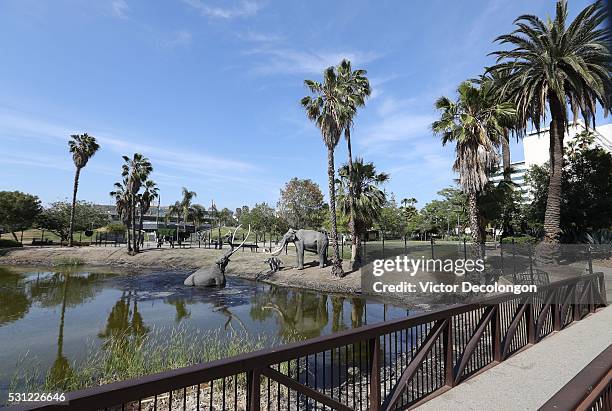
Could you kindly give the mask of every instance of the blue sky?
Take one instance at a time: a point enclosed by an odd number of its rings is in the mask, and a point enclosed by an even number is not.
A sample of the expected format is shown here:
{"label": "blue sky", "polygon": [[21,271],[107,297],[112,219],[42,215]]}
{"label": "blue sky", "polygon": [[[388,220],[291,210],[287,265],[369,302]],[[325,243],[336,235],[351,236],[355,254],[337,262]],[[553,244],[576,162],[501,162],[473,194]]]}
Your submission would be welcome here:
{"label": "blue sky", "polygon": [[[322,69],[347,57],[355,67],[367,69],[374,93],[357,117],[353,134],[355,155],[364,157],[392,176],[386,188],[399,198],[416,197],[420,207],[435,197],[438,190],[452,184],[453,147],[443,148],[428,128],[435,115],[432,102],[441,95],[451,95],[462,80],[476,76],[494,60],[486,54],[496,48],[491,39],[512,29],[512,20],[523,12],[544,17],[554,11],[554,1],[340,1],[168,0],[160,1],[132,0],[3,0],[0,4],[0,183],[1,190],[19,190],[37,194],[45,203],[70,197],[74,168],[66,146],[69,134],[87,132],[97,137],[102,147],[81,175],[79,198],[106,204],[110,202],[108,193],[119,176],[122,155],[139,151],[150,158],[155,168],[152,177],[160,186],[163,205],[178,200],[182,185],[198,192],[197,202],[234,208],[264,201],[275,204],[284,183],[293,177],[314,179],[327,195],[326,153],[318,130],[306,118],[298,102],[307,93],[302,80],[320,78]],[[570,13],[573,18],[589,1],[569,0]],[[344,139],[336,152],[337,167],[347,158]],[[522,157],[521,148],[513,146],[514,160]]]}

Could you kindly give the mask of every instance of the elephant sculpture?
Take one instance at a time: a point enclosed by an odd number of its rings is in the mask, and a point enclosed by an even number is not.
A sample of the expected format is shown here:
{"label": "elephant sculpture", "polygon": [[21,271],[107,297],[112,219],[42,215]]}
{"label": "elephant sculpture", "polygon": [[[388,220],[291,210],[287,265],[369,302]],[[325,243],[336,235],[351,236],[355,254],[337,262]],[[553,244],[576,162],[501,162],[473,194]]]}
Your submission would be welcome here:
{"label": "elephant sculpture", "polygon": [[325,267],[327,260],[327,250],[329,241],[327,234],[312,230],[305,230],[301,229],[297,230],[293,229],[289,229],[283,237],[277,249],[269,254],[278,255],[286,245],[290,242],[294,243],[296,248],[298,269],[304,269],[304,252],[307,251],[318,254],[319,260],[319,267],[321,268]]}
{"label": "elephant sculpture", "polygon": [[225,254],[215,261],[215,265],[211,267],[204,267],[199,269],[193,273],[184,281],[184,285],[191,286],[220,287],[224,287],[226,283],[225,270],[230,260],[230,258],[236,251],[240,249],[247,240],[250,234],[251,227],[249,226],[248,232],[242,243],[236,247],[234,247],[234,241],[236,233],[240,225],[234,230],[234,232],[230,242],[229,240],[230,250],[226,251]]}

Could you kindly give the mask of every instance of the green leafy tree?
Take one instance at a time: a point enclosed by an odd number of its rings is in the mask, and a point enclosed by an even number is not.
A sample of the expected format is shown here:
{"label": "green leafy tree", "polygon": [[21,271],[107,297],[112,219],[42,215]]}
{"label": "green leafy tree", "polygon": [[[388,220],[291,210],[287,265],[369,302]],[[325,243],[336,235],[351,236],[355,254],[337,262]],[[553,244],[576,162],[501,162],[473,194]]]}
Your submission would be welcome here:
{"label": "green leafy tree", "polygon": [[281,189],[280,198],[278,205],[279,215],[292,227],[298,229],[318,229],[322,226],[324,198],[319,186],[310,179],[303,179],[293,178]]}
{"label": "green leafy tree", "polygon": [[38,226],[59,236],[62,242],[68,242],[70,235],[70,230],[71,220],[73,220],[73,229],[76,231],[81,231],[89,229],[94,229],[102,227],[109,223],[109,216],[102,210],[91,203],[83,201],[77,201],[74,207],[74,211],[71,203],[61,201],[52,203],[38,216],[37,221]]}
{"label": "green leafy tree", "polygon": [[594,123],[597,104],[601,105],[606,115],[611,106],[612,84],[612,54],[610,50],[610,30],[604,26],[607,16],[605,3],[600,0],[584,8],[568,26],[567,21],[567,1],[558,0],[554,19],[545,22],[533,15],[521,15],[515,21],[517,28],[512,33],[500,36],[495,40],[504,45],[510,45],[509,49],[493,52],[497,57],[497,64],[490,70],[509,70],[505,85],[519,112],[519,117],[525,123],[530,119],[538,130],[548,110],[550,114],[550,174],[544,223],[545,234],[544,239],[546,243],[558,243],[561,231],[562,177],[564,150],[563,140],[568,123],[568,102],[575,120],[579,110],[586,124]]}
{"label": "green leafy tree", "polygon": [[31,228],[42,209],[40,201],[37,196],[32,195],[17,191],[0,191],[0,229],[11,233],[15,241],[19,240],[14,232]]}
{"label": "green leafy tree", "polygon": [[69,150],[72,155],[73,161],[76,169],[74,178],[71,215],[70,222],[68,245],[70,248],[73,244],[74,220],[74,215],[80,174],[82,169],[86,166],[90,158],[93,157],[100,147],[94,137],[86,133],[79,135],[70,135],[71,140],[68,142]]}
{"label": "green leafy tree", "polygon": [[302,98],[301,103],[306,112],[307,117],[316,124],[321,133],[323,141],[327,149],[327,166],[331,231],[330,241],[333,249],[332,258],[332,274],[340,277],[344,275],[339,250],[336,213],[335,171],[334,158],[334,152],[344,130],[350,113],[350,108],[345,101],[345,93],[343,81],[338,75],[334,67],[327,67],[323,74],[323,83],[312,80],[305,80],[305,84],[312,95]]}
{"label": "green leafy tree", "polygon": [[[612,155],[599,147],[594,146],[592,133],[586,132],[579,135],[569,143],[564,163],[562,189],[564,193],[561,211],[561,228],[566,234],[573,231],[583,232],[612,227],[612,170]],[[548,189],[549,169],[549,163],[542,166],[533,166],[526,175],[533,201],[526,207],[526,217],[529,223],[535,229],[542,227],[545,220]]]}

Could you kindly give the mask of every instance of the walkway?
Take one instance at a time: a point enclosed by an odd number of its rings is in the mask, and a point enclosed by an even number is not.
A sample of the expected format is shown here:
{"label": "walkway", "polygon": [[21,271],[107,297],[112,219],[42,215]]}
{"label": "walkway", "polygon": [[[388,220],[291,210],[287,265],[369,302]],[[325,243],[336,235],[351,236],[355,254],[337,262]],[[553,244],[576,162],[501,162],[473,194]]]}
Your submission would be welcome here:
{"label": "walkway", "polygon": [[542,405],[600,353],[612,343],[612,306],[608,306],[561,331],[546,338],[531,347],[424,404],[418,410],[497,410],[536,410]]}

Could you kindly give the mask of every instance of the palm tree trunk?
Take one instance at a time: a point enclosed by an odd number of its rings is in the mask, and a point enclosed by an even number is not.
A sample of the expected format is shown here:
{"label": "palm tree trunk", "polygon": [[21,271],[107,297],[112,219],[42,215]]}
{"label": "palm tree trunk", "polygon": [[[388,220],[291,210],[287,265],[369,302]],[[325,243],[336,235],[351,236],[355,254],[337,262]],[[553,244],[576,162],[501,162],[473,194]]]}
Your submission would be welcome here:
{"label": "palm tree trunk", "polygon": [[137,228],[136,215],[136,203],[135,196],[133,193],[132,198],[132,231],[132,242],[133,252],[136,253],[138,252],[138,242],[137,233],[136,226]]}
{"label": "palm tree trunk", "polygon": [[[511,182],[511,165],[510,158],[509,135],[509,130],[504,127],[503,134],[501,141],[502,155],[503,174],[503,178],[504,182],[509,183]],[[502,238],[505,236],[510,235],[511,230],[510,223],[510,214],[508,209],[504,210],[502,226]]]}
{"label": "palm tree trunk", "polygon": [[511,181],[511,172],[510,159],[509,136],[509,132],[507,128],[504,128],[503,135],[501,141],[502,153],[503,175],[503,179],[508,182]]}
{"label": "palm tree trunk", "polygon": [[347,141],[348,157],[349,182],[348,186],[349,202],[349,229],[351,237],[351,270],[357,270],[361,265],[361,257],[359,251],[355,217],[356,219],[355,207],[355,203],[353,181],[353,170],[352,151],[350,133],[350,127],[345,128],[345,136]]}
{"label": "palm tree trunk", "polygon": [[550,132],[550,146],[549,150],[550,160],[549,182],[548,191],[544,221],[544,243],[554,244],[558,243],[561,232],[560,225],[560,214],[562,190],[563,147],[564,131],[563,109],[560,101],[554,95],[549,98],[549,104],[551,113]]}
{"label": "palm tree trunk", "polygon": [[140,242],[140,233],[144,232],[143,231],[143,224],[144,216],[143,207],[141,207],[140,210],[139,228],[139,244]]}
{"label": "palm tree trunk", "polygon": [[342,277],[343,275],[342,262],[339,255],[338,238],[337,230],[336,211],[335,179],[334,152],[333,148],[328,148],[328,180],[331,229],[331,236],[330,240],[333,248],[332,265],[332,275]]}
{"label": "palm tree trunk", "polygon": [[73,240],[74,222],[75,216],[76,202],[80,172],[80,167],[76,167],[75,175],[74,178],[73,193],[71,209],[69,228],[68,246],[71,247],[73,246]]}
{"label": "palm tree trunk", "polygon": [[484,240],[483,231],[480,222],[480,216],[477,201],[477,193],[471,192],[468,195],[468,202],[469,218],[471,234],[474,245],[475,246],[476,254],[478,258],[482,257],[483,246],[485,241]]}

